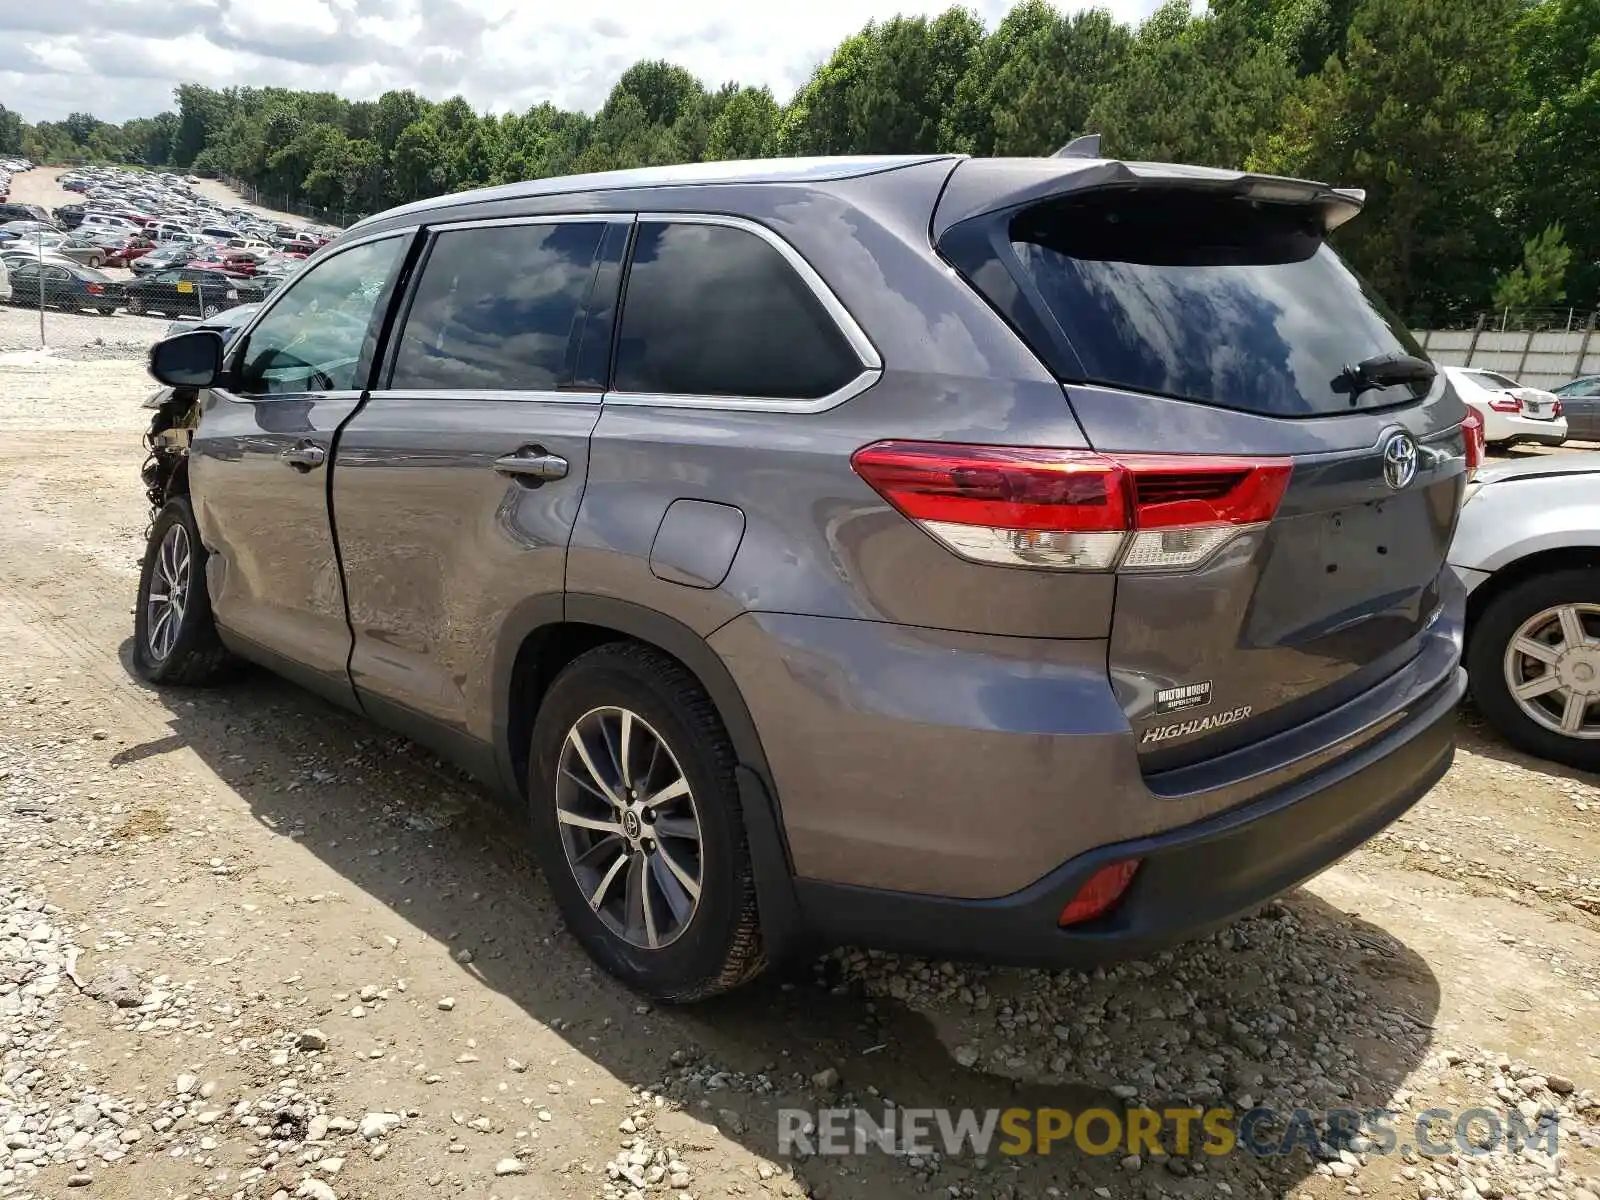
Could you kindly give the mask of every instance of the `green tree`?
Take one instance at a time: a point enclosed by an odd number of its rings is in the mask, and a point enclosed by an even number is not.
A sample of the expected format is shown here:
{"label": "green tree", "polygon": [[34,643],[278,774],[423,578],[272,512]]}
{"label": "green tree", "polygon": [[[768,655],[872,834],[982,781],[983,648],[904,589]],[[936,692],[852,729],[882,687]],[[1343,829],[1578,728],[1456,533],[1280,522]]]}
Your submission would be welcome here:
{"label": "green tree", "polygon": [[1546,0],[1528,8],[1515,26],[1512,40],[1516,103],[1523,135],[1510,168],[1514,185],[1509,209],[1514,225],[1523,230],[1540,230],[1564,220],[1574,257],[1568,284],[1574,300],[1585,307],[1600,307],[1600,222],[1574,208],[1579,197],[1587,197],[1590,210],[1600,195],[1600,4],[1594,0]]}
{"label": "green tree", "polygon": [[632,96],[639,104],[648,125],[672,125],[686,106],[704,93],[703,86],[689,71],[663,60],[649,60],[636,63],[625,71],[613,88],[601,115],[606,114],[626,96]]}
{"label": "green tree", "polygon": [[1096,99],[1088,122],[1105,136],[1105,151],[1112,156],[1239,168],[1261,140],[1276,127],[1284,98],[1294,87],[1294,72],[1280,48],[1251,37],[1236,15],[1191,17],[1187,0],[1170,0],[1141,26],[1126,57]]}
{"label": "green tree", "polygon": [[400,133],[393,150],[391,168],[394,201],[403,203],[436,195],[445,190],[446,172],[444,147],[434,126],[425,120],[417,120]]}
{"label": "green tree", "polygon": [[1548,227],[1524,243],[1522,264],[1499,276],[1494,287],[1494,302],[1497,309],[1517,310],[1553,306],[1566,298],[1565,279],[1573,254],[1566,244],[1563,226],[1558,223]]}
{"label": "green tree", "polygon": [[705,156],[712,160],[758,158],[770,152],[779,115],[779,108],[767,87],[756,88],[746,87],[738,90],[725,104],[712,126]]}
{"label": "green tree", "polygon": [[22,153],[23,122],[19,114],[0,104],[0,153],[14,155]]}
{"label": "green tree", "polygon": [[1470,315],[1488,302],[1497,264],[1509,263],[1516,254],[1515,234],[1503,220],[1509,176],[1516,155],[1515,126],[1510,117],[1512,94],[1503,51],[1521,8],[1521,0],[1363,0],[1352,18],[1346,48],[1286,104],[1284,125],[1255,159],[1255,166],[1361,188],[1367,192],[1366,211],[1337,234],[1338,244],[1386,298],[1417,325]]}

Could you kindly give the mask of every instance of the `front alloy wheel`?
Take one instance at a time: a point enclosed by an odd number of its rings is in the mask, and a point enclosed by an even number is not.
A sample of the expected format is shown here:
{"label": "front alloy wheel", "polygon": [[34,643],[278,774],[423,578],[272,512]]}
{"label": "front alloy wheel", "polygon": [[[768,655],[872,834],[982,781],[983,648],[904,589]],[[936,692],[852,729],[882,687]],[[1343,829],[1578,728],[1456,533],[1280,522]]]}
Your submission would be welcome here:
{"label": "front alloy wheel", "polygon": [[164,662],[172,654],[182,625],[189,593],[193,558],[187,531],[182,523],[174,523],[168,527],[159,546],[146,599],[147,648],[153,661]]}
{"label": "front alloy wheel", "polygon": [[699,903],[703,881],[701,829],[691,785],[668,744],[648,722],[626,707],[601,707],[585,713],[569,729],[561,753],[555,785],[556,814],[566,859],[591,909],[614,935],[641,949],[656,950],[676,942],[693,919]]}
{"label": "front alloy wheel", "polygon": [[142,567],[135,613],[133,665],[140,678],[155,684],[201,684],[224,676],[230,661],[213,622],[206,582],[206,556],[187,496],[177,496],[166,502],[153,523]]}

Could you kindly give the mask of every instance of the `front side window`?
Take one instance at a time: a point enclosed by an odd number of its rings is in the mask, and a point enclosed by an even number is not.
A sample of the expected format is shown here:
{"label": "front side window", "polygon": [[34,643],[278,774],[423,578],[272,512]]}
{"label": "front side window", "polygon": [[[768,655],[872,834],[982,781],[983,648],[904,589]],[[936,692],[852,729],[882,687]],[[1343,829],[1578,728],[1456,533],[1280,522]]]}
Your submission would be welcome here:
{"label": "front side window", "polygon": [[861,374],[862,364],[821,301],[776,247],[749,230],[724,225],[649,221],[639,227],[625,291],[614,383],[620,392],[713,397],[748,397],[803,400],[823,398]]}
{"label": "front side window", "polygon": [[424,266],[398,342],[390,388],[476,391],[554,390],[571,380],[570,356],[596,270],[597,252],[606,227],[601,221],[498,226],[444,231],[437,236]]}
{"label": "front side window", "polygon": [[238,390],[247,395],[273,395],[358,390],[357,372],[373,327],[377,305],[402,252],[405,239],[399,236],[357,246],[328,259],[296,279],[248,336],[241,349],[237,370]]}

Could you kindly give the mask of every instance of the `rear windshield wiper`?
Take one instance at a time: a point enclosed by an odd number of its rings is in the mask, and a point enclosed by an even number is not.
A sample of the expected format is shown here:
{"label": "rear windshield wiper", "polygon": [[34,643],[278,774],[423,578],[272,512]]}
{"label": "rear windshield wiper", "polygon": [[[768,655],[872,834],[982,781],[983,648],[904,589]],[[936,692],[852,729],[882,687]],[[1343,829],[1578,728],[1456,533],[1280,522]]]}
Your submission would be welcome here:
{"label": "rear windshield wiper", "polygon": [[1353,405],[1365,391],[1406,383],[1423,383],[1431,385],[1437,374],[1437,368],[1427,360],[1403,353],[1390,353],[1371,357],[1354,364],[1347,364],[1332,386],[1335,392],[1349,394]]}

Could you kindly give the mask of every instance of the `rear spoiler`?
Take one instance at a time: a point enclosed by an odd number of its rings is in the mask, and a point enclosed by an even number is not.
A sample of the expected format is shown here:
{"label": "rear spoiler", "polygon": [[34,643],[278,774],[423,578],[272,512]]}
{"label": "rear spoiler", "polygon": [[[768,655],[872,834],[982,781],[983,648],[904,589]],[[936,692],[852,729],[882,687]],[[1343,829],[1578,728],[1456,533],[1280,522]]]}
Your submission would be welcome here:
{"label": "rear spoiler", "polygon": [[1320,211],[1325,230],[1333,230],[1358,214],[1366,201],[1363,190],[1337,188],[1319,182],[1269,175],[1165,163],[1134,163],[1085,157],[1091,148],[1098,151],[1098,134],[1076,139],[1049,158],[970,158],[959,161],[933,215],[932,230],[936,243],[953,226],[974,217],[1025,208],[1058,197],[1092,189],[1154,187],[1241,195],[1269,203],[1309,206]]}

